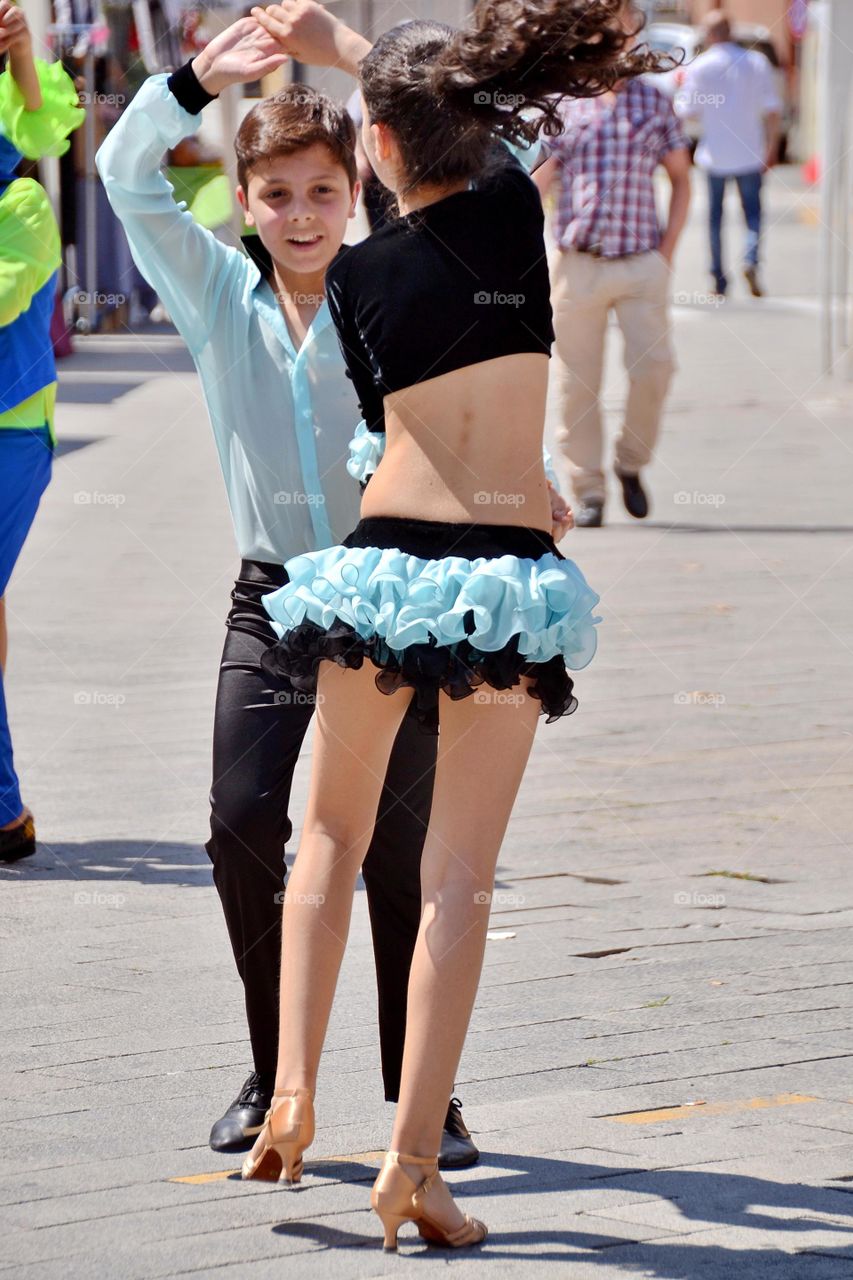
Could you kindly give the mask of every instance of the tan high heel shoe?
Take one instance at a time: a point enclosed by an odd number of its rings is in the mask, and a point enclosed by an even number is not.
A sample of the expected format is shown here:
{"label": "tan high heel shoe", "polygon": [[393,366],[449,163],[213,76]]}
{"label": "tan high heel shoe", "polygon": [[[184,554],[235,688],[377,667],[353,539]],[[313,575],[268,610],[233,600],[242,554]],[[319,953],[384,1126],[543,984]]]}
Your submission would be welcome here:
{"label": "tan high heel shoe", "polygon": [[242,1178],[284,1182],[291,1184],[300,1182],[303,1170],[302,1152],[313,1142],[315,1130],[313,1100],[309,1089],[297,1088],[273,1093],[273,1099],[285,1099],[276,1107],[271,1106],[266,1114],[264,1125],[253,1148],[242,1165]]}
{"label": "tan high heel shoe", "polygon": [[[486,1238],[487,1228],[484,1223],[465,1214],[463,1224],[452,1229],[447,1225],[459,1211],[438,1170],[437,1157],[425,1158],[389,1151],[371,1194],[371,1205],[382,1221],[384,1232],[384,1249],[396,1251],[398,1228],[406,1221],[414,1221],[422,1238],[429,1243],[452,1247],[461,1247],[479,1244]],[[401,1167],[401,1163],[422,1166],[428,1171],[419,1184]]]}

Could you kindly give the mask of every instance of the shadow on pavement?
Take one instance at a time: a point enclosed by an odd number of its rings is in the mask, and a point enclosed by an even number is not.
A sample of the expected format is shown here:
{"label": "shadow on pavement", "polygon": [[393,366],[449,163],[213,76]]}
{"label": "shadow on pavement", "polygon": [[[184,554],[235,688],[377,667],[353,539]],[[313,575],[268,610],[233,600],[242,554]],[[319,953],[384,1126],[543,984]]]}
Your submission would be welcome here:
{"label": "shadow on pavement", "polygon": [[[851,1246],[802,1248],[788,1255],[777,1247],[750,1249],[701,1244],[695,1237],[686,1242],[676,1226],[658,1229],[675,1237],[670,1241],[643,1241],[596,1231],[555,1230],[500,1230],[500,1196],[525,1194],[535,1198],[555,1191],[576,1193],[575,1213],[586,1218],[584,1226],[594,1226],[594,1220],[584,1214],[583,1191],[600,1189],[604,1185],[672,1202],[682,1214],[684,1236],[715,1226],[796,1233],[818,1230],[852,1232],[853,1227],[824,1221],[809,1215],[853,1216],[850,1192],[837,1187],[782,1183],[729,1172],[684,1169],[622,1169],[548,1158],[482,1153],[479,1172],[493,1168],[506,1171],[495,1177],[479,1176],[465,1185],[452,1173],[447,1179],[464,1212],[468,1195],[496,1197],[494,1214],[483,1208],[483,1217],[492,1225],[483,1249],[459,1251],[461,1256],[491,1260],[530,1257],[543,1262],[620,1265],[618,1249],[631,1250],[624,1260],[626,1273],[658,1277],[664,1280],[694,1280],[725,1275],[736,1263],[738,1275],[758,1278],[770,1273],[792,1280],[802,1280],[806,1266],[813,1276],[853,1274]],[[286,1221],[271,1228],[276,1235],[313,1241],[327,1249],[382,1249],[381,1227],[377,1219],[363,1234],[318,1222]],[[408,1224],[400,1230],[401,1253],[414,1257],[449,1258],[449,1252],[427,1247]],[[605,1221],[619,1217],[620,1206],[614,1204],[612,1211],[599,1204],[596,1209]],[[818,1269],[818,1257],[840,1264],[831,1272]],[[773,1210],[799,1211],[800,1217],[781,1216]],[[367,1180],[362,1176],[341,1178],[347,1182]],[[632,1223],[625,1219],[626,1232],[630,1234]]]}
{"label": "shadow on pavement", "polygon": [[143,384],[141,380],[119,382],[115,381],[70,383],[66,381],[60,383],[57,398],[57,404],[111,404]]}
{"label": "shadow on pavement", "polygon": [[54,453],[54,457],[60,457],[102,442],[103,437],[69,437],[59,436]]}
{"label": "shadow on pavement", "polygon": [[[112,884],[170,885],[207,888],[212,886],[211,865],[202,843],[126,839],[51,843],[39,836],[36,855],[11,862],[0,861],[0,884],[15,881],[30,883],[38,881],[70,882],[82,890],[90,881]],[[296,841],[286,849],[289,854],[295,855],[297,846]],[[363,890],[363,882],[359,877],[356,889]]]}
{"label": "shadow on pavement", "polygon": [[[84,348],[77,351],[60,366],[60,385],[62,385],[62,372],[93,372],[162,374],[195,372],[195,366],[188,350],[172,329],[153,330],[145,331],[153,336],[165,335],[176,338],[175,344],[163,344],[153,347],[144,345],[144,332],[139,346],[131,350],[122,345],[116,344],[115,348],[107,349],[105,344],[96,351]],[[123,337],[133,337],[129,334]]]}
{"label": "shadow on pavement", "polygon": [[770,1230],[797,1231],[814,1229],[816,1223],[772,1215],[773,1208],[851,1216],[850,1227],[832,1228],[853,1231],[853,1202],[850,1191],[841,1187],[783,1183],[729,1172],[676,1168],[647,1169],[608,1167],[544,1158],[483,1153],[479,1167],[499,1167],[517,1176],[478,1179],[474,1188],[477,1195],[501,1194],[545,1190],[581,1190],[585,1187],[612,1187],[670,1200],[680,1208],[686,1222],[713,1223]]}
{"label": "shadow on pavement", "polygon": [[36,855],[12,863],[0,862],[0,882],[17,878],[28,882],[49,880],[102,881],[208,886],[211,882],[211,864],[201,843],[147,840],[104,840],[50,843],[39,837]]}

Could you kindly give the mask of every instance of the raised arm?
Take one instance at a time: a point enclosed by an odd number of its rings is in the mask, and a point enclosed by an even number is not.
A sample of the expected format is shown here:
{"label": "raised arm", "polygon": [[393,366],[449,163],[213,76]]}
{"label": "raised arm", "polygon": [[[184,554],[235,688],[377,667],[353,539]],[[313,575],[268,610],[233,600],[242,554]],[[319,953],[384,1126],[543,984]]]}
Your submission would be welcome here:
{"label": "raised arm", "polygon": [[69,149],[68,135],[81,124],[85,116],[72,80],[59,63],[47,63],[33,56],[31,37],[23,11],[6,0],[0,0],[0,54],[8,54],[8,66],[0,76],[0,131],[18,152],[32,160],[64,154]]}
{"label": "raised arm", "polygon": [[335,66],[353,76],[357,75],[359,63],[372,47],[370,41],[357,33],[315,0],[280,0],[282,2],[265,7],[256,6],[251,11],[252,16],[289,56],[301,62],[315,66]]}
{"label": "raised arm", "polygon": [[[280,2],[266,7],[255,6],[251,11],[252,16],[287,54],[301,62],[315,66],[334,66],[355,77],[360,63],[372,47],[370,41],[353,30],[316,0],[280,0]],[[506,142],[507,147],[529,173],[536,169],[546,154],[545,148],[538,141],[531,144]]]}
{"label": "raised arm", "polygon": [[223,244],[210,231],[197,224],[187,209],[174,201],[172,187],[160,169],[163,153],[199,129],[202,107],[229,84],[256,79],[281,65],[287,57],[264,36],[252,19],[242,19],[216,37],[194,61],[169,77],[163,74],[148,78],[97,152],[96,163],[110,203],[124,227],[136,264],[161,298],[191,349],[200,350],[216,322],[219,304],[226,291],[240,286],[248,265],[241,249]]}
{"label": "raised arm", "polygon": [[32,50],[31,38],[26,18],[22,10],[10,0],[0,0],[0,53],[8,53],[9,69],[21,93],[25,111],[35,111],[42,107],[43,101]]}

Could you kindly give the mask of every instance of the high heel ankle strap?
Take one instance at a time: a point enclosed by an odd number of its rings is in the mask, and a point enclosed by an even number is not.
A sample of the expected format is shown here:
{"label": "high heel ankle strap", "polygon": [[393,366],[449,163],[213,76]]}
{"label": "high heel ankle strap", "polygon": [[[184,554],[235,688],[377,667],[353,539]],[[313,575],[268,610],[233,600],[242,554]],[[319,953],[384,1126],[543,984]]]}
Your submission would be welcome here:
{"label": "high heel ankle strap", "polygon": [[433,1157],[423,1157],[402,1153],[398,1151],[387,1151],[387,1158],[396,1164],[400,1162],[426,1166],[431,1166],[437,1164],[438,1160],[438,1153]]}
{"label": "high heel ankle strap", "polygon": [[313,1094],[311,1090],[305,1088],[297,1087],[292,1089],[274,1090],[272,1094],[272,1098],[282,1098],[296,1096],[305,1096],[313,1099]]}

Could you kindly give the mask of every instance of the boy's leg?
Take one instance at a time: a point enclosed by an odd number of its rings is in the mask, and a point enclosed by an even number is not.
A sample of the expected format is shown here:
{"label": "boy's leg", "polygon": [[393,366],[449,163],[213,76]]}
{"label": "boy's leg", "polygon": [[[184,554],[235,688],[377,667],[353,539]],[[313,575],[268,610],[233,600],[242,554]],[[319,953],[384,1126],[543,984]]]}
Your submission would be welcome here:
{"label": "boy's leg", "polygon": [[390,758],[373,835],[362,869],[370,916],[377,976],[381,1058],[386,1100],[398,1100],[406,1020],[406,1008],[409,970],[421,914],[420,862],[429,820],[437,752],[437,736],[422,732],[413,711],[413,700],[398,732]]}
{"label": "boy's leg", "polygon": [[210,838],[206,845],[244,992],[254,1071],[224,1116],[214,1126],[209,1140],[216,1150],[238,1149],[261,1125],[273,1085],[278,1047],[279,968],[281,947],[282,895],[286,871],[283,851],[292,831],[288,808],[293,772],[313,710],[313,701],[283,685],[274,688],[260,667],[261,654],[276,640],[260,598],[284,581],[283,570],[244,562],[234,593],[220,669],[214,727]]}

